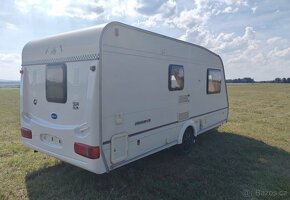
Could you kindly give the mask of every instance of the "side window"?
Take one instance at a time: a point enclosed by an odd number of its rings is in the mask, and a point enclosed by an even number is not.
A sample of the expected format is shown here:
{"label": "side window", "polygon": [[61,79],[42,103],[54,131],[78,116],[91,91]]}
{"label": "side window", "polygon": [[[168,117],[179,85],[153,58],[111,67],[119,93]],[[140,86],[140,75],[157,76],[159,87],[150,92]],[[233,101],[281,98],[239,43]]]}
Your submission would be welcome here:
{"label": "side window", "polygon": [[183,90],[184,86],[184,67],[180,65],[169,65],[169,70],[168,83],[168,87],[170,91],[181,90]]}
{"label": "side window", "polygon": [[46,68],[46,97],[48,102],[61,103],[66,103],[67,99],[67,69],[65,64],[48,64]]}
{"label": "side window", "polygon": [[221,89],[221,86],[222,74],[220,69],[208,69],[207,72],[207,94],[209,94],[220,93]]}

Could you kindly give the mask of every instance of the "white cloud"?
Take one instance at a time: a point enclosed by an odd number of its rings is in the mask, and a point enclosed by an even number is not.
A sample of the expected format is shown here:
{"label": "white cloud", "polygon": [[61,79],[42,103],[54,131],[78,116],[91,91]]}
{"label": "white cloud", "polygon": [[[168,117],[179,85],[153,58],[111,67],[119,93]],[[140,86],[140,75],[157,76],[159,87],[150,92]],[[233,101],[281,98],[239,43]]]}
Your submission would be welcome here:
{"label": "white cloud", "polygon": [[28,14],[29,12],[36,11],[40,13],[45,14],[49,16],[62,16],[74,18],[78,18],[88,20],[94,20],[99,18],[103,18],[108,20],[114,17],[118,17],[127,16],[132,17],[137,14],[136,10],[138,7],[138,2],[135,0],[97,0],[93,1],[69,0],[52,0],[48,1],[34,0],[16,0],[15,4],[18,10],[23,13]]}
{"label": "white cloud", "polygon": [[253,14],[255,14],[258,7],[256,6],[251,8]]}
{"label": "white cloud", "polygon": [[140,21],[136,24],[141,25],[143,25],[147,27],[153,27],[157,25],[158,22],[159,24],[162,19],[161,15],[157,14],[157,15],[150,16],[145,18],[145,20]]}
{"label": "white cloud", "polygon": [[219,0],[213,2],[219,2],[217,3],[209,2],[211,3],[209,7],[211,8],[211,11],[213,15],[226,14],[230,14],[237,13],[240,9],[240,8],[244,7],[248,7],[248,1],[244,0]]}
{"label": "white cloud", "polygon": [[174,26],[172,22],[173,18],[176,16],[177,12],[177,5],[175,0],[169,0],[163,3],[164,4],[159,5],[158,9],[155,10],[156,14],[148,15],[141,15],[139,12],[139,17],[141,17],[141,18],[137,24],[138,25],[143,25],[147,27],[153,27],[157,25],[158,24],[171,27]]}
{"label": "white cloud", "polygon": [[[245,0],[219,0],[215,1],[205,0],[195,0],[192,8],[188,8],[178,9],[178,6],[176,2],[172,0],[169,0],[162,4],[158,10],[158,13],[150,16],[143,21],[141,19],[141,24],[152,26],[156,25],[156,23],[161,23],[170,27],[176,27],[182,29],[190,29],[195,26],[202,26],[206,25],[213,15],[226,14],[230,14],[237,13],[242,6],[248,6],[248,2]],[[165,15],[166,7],[167,7],[167,13],[171,13],[169,15]]]}
{"label": "white cloud", "polygon": [[80,2],[76,3],[70,3],[66,2],[61,4],[60,5],[56,4],[51,7],[51,9],[46,11],[49,16],[64,16],[74,18],[78,18],[82,19],[91,20],[97,19],[99,15],[103,12],[103,8],[100,6],[98,6],[94,3],[84,3]]}
{"label": "white cloud", "polygon": [[19,71],[21,67],[20,60],[20,55],[15,53],[0,53],[0,79],[12,80],[16,80],[19,79],[20,75],[19,76]]}
{"label": "white cloud", "polygon": [[115,17],[127,16],[131,17],[135,17],[137,14],[136,10],[138,6],[138,2],[134,0],[121,0],[117,1],[113,0],[107,1],[109,0],[101,0],[96,2],[99,3],[103,5],[105,12],[104,14],[109,15],[110,15],[111,12],[111,15]]}
{"label": "white cloud", "polygon": [[267,44],[273,44],[281,40],[281,38],[279,37],[273,37],[268,39],[267,40]]}
{"label": "white cloud", "polygon": [[134,17],[142,24],[149,27],[153,26],[161,22],[166,25],[182,28],[192,27],[195,24],[205,24],[210,18],[213,13],[218,14],[222,13],[229,14],[238,12],[240,6],[248,5],[246,0],[219,0],[215,1],[205,0],[195,0],[192,8],[188,9],[177,9],[177,5],[176,0],[165,0],[167,1],[158,0],[153,2],[149,2],[142,0],[98,0],[92,1],[70,0],[52,0],[48,1],[36,0],[15,0],[15,5],[20,12],[27,14],[37,11],[37,12],[51,16],[78,18],[88,20],[95,20],[99,19],[110,20],[122,17]]}
{"label": "white cloud", "polygon": [[[263,80],[267,79],[271,80],[274,75],[278,77],[282,76],[281,72],[290,67],[290,41],[278,37],[274,37],[266,39],[258,39],[255,29],[252,27],[246,27],[242,35],[238,35],[234,32],[228,33],[223,32],[216,34],[208,30],[207,26],[201,26],[199,27],[195,27],[185,32],[180,38],[187,41],[202,45],[219,54],[223,58],[226,69],[226,74],[230,77],[235,77],[248,76],[256,78],[258,80]],[[288,75],[284,73],[285,76],[290,76],[290,69]],[[252,75],[255,74],[255,77]]]}
{"label": "white cloud", "polygon": [[246,46],[253,49],[256,48],[255,32],[252,27],[247,27],[246,26],[244,35],[240,36],[236,36],[234,32],[230,33],[224,33],[224,32],[217,34],[215,34],[206,29],[208,28],[207,27],[201,26],[195,27],[190,30],[186,31],[186,33],[179,38],[182,39],[205,46],[218,53],[221,52],[232,51],[238,49],[244,48]]}
{"label": "white cloud", "polygon": [[210,1],[208,0],[195,0],[195,4],[198,10],[199,9],[200,10],[202,8],[207,7]]}
{"label": "white cloud", "polygon": [[164,4],[164,0],[147,1],[145,0],[138,0],[138,3],[137,8],[136,8],[139,13],[145,15],[152,15],[158,13],[158,11],[162,4]]}
{"label": "white cloud", "polygon": [[14,24],[9,22],[1,21],[0,22],[0,31],[1,29],[5,30],[14,31],[18,30],[18,27]]}
{"label": "white cloud", "polygon": [[162,5],[159,9],[160,10],[158,10],[160,14],[161,12],[163,16],[166,17],[172,16],[176,14],[177,12],[177,4],[175,0],[169,0],[167,1],[163,4]]}
{"label": "white cloud", "polygon": [[279,49],[276,47],[271,51],[270,51],[268,55],[270,56],[268,57],[290,57],[290,47],[288,48],[283,49]]}
{"label": "white cloud", "polygon": [[16,25],[8,22],[5,23],[6,29],[16,31],[14,30],[18,30],[18,29]]}
{"label": "white cloud", "polygon": [[171,21],[176,27],[181,28],[190,28],[197,25],[204,25],[207,21],[209,18],[209,13],[200,13],[202,12],[198,9],[192,9],[190,10],[185,10],[183,11]]}
{"label": "white cloud", "polygon": [[222,12],[223,13],[235,13],[240,9],[236,7],[237,8],[234,8],[230,6],[226,7]]}
{"label": "white cloud", "polygon": [[275,36],[277,37],[271,37],[266,40],[266,44],[270,46],[284,48],[284,49],[289,47],[290,45],[288,40],[284,38],[279,37]]}
{"label": "white cloud", "polygon": [[240,5],[247,6],[248,5],[248,1],[246,0],[222,0],[220,1],[228,5]]}
{"label": "white cloud", "polygon": [[0,62],[5,63],[11,63],[20,61],[20,55],[15,53],[0,53]]}
{"label": "white cloud", "polygon": [[41,8],[41,1],[39,0],[15,0],[15,2],[14,2],[16,6],[19,10],[20,11],[23,13],[27,13],[31,10],[35,9],[36,8]]}
{"label": "white cloud", "polygon": [[[25,38],[23,31],[25,29],[27,40],[40,35],[45,35],[45,28],[49,28],[52,32],[58,30],[68,30],[80,26],[79,23],[83,26],[102,23],[115,20],[122,21],[129,24],[138,26],[155,31],[165,33],[170,36],[180,35],[180,39],[199,44],[208,48],[220,54],[223,58],[226,66],[227,74],[230,74],[230,78],[234,77],[245,76],[245,74],[256,76],[261,79],[269,77],[273,74],[283,72],[287,74],[286,68],[289,68],[290,58],[289,52],[290,44],[290,37],[285,33],[289,32],[287,26],[281,26],[277,29],[273,28],[277,23],[286,24],[289,17],[285,3],[262,1],[234,0],[196,0],[192,1],[162,0],[151,1],[141,0],[92,0],[88,1],[76,0],[52,0],[48,1],[40,0],[15,0],[13,5],[14,7],[14,13],[10,14],[2,7],[0,14],[0,18],[6,15],[6,20],[0,20],[0,26],[1,30],[13,30],[8,33],[17,33],[18,29],[17,21],[26,22],[20,25],[23,27],[21,35]],[[0,75],[1,77],[5,66],[9,69],[16,69],[10,66],[20,66],[20,56],[11,54],[2,53],[0,56]],[[35,25],[33,17],[38,16],[45,23],[55,25],[56,18],[63,20],[66,26],[58,25],[52,27],[40,25]],[[0,35],[9,38],[5,33],[1,31]],[[270,8],[272,4],[278,5],[274,8]],[[0,51],[7,52],[3,49],[0,46]],[[253,15],[259,10],[259,15]],[[18,20],[16,15],[22,16]],[[69,24],[76,24],[76,27]],[[275,31],[280,29],[284,31]]]}

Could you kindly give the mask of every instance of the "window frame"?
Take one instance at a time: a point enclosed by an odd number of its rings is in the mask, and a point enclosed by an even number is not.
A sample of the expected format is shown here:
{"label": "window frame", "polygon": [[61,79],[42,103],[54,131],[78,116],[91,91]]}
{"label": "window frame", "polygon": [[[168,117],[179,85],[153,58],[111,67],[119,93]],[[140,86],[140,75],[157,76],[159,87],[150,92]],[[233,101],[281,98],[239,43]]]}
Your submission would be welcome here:
{"label": "window frame", "polygon": [[[48,64],[46,65],[45,76],[45,87],[46,99],[48,102],[55,103],[60,103],[65,104],[67,101],[67,65],[64,63],[54,63],[52,64]],[[64,96],[62,100],[56,99],[57,98],[52,98],[48,97],[48,92],[47,94],[48,88],[48,80],[47,78],[48,70],[53,68],[55,69],[60,68],[61,68],[63,72],[62,83],[64,84],[63,86],[63,90]]]}
{"label": "window frame", "polygon": [[[182,65],[174,64],[170,64],[168,67],[168,87],[169,91],[180,91],[184,89],[185,81],[184,75],[185,76],[184,70],[184,66]],[[171,83],[171,71],[172,67],[181,67],[183,71],[183,80],[182,78],[183,82],[182,87],[178,88],[172,88]]]}
{"label": "window frame", "polygon": [[[206,87],[207,94],[217,94],[221,93],[222,76],[222,71],[221,69],[213,68],[208,68],[207,71],[207,80],[206,78],[207,82]],[[221,75],[220,84],[219,90],[211,92],[209,90],[209,72],[212,71],[218,71],[220,74]]]}

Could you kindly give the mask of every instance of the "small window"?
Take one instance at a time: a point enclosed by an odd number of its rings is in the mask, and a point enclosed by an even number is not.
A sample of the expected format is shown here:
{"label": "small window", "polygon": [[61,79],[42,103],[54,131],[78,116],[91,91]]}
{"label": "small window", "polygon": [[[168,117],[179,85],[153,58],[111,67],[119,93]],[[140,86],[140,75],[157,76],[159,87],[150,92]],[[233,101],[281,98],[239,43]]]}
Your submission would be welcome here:
{"label": "small window", "polygon": [[221,70],[217,69],[208,69],[207,72],[207,94],[209,94],[220,93],[221,89],[221,83],[222,77]]}
{"label": "small window", "polygon": [[169,74],[168,83],[168,87],[170,91],[181,90],[183,90],[184,86],[184,70],[183,66],[179,65],[169,65]]}
{"label": "small window", "polygon": [[47,65],[46,70],[46,97],[48,102],[62,103],[66,103],[67,99],[67,81],[66,79],[67,69],[65,64],[50,64],[52,65]]}

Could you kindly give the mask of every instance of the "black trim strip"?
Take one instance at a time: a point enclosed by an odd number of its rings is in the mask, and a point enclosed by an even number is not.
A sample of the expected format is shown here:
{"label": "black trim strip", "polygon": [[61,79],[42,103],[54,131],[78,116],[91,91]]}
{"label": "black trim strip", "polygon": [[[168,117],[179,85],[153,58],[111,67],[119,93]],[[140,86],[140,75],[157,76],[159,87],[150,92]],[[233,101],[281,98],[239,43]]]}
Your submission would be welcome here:
{"label": "black trim strip", "polygon": [[229,107],[225,107],[220,109],[219,109],[205,113],[191,117],[190,118],[190,119],[202,116],[203,115],[209,114],[215,112],[226,109]]}
{"label": "black trim strip", "polygon": [[129,135],[128,137],[131,137],[136,135],[141,134],[145,132],[146,132],[156,129],[164,127],[170,125],[177,123],[179,122],[177,121],[167,124],[156,127],[151,128],[149,129],[134,133]]}
{"label": "black trim strip", "polygon": [[[167,126],[178,123],[178,121],[177,121],[163,125],[155,127],[141,131],[134,133],[133,133],[127,136],[130,137],[135,136],[146,132],[151,131],[155,129],[157,129]],[[200,116],[208,114],[219,111],[225,109],[229,108],[227,107],[223,107],[225,108],[218,109],[213,111],[198,115],[188,118],[190,119],[195,118]],[[104,142],[103,141],[103,145],[105,145],[111,143],[111,141],[109,140]]]}
{"label": "black trim strip", "polygon": [[[177,121],[163,125],[155,127],[141,131],[128,135],[128,137],[132,137],[143,133],[146,132],[151,131],[155,129],[161,128],[167,126],[177,123],[179,122]],[[104,142],[103,141],[103,145],[110,143],[112,142],[109,140]]]}

